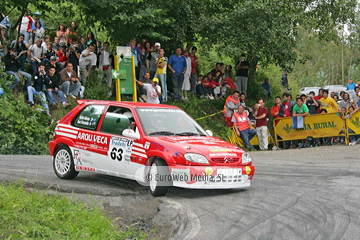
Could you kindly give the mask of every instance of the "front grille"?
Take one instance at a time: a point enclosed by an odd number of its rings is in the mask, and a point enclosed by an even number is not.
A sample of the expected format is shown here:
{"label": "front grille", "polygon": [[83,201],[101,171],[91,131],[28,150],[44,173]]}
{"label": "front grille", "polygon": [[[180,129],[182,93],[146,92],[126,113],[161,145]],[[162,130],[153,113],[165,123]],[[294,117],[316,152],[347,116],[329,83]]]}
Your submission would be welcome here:
{"label": "front grille", "polygon": [[216,163],[237,163],[239,160],[240,159],[236,157],[232,158],[228,157],[228,158],[221,157],[223,158],[211,158],[211,162],[212,161]]}

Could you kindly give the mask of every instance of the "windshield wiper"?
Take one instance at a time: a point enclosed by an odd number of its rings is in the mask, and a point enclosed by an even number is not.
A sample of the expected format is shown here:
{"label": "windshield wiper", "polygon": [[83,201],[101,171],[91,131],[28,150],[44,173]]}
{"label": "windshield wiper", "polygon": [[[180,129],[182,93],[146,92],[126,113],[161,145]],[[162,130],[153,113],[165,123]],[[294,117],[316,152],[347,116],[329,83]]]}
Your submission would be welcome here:
{"label": "windshield wiper", "polygon": [[183,133],[178,133],[174,135],[181,136],[194,136],[197,135],[195,136],[201,135],[199,136],[204,136],[206,135],[202,134],[191,132],[181,132]]}
{"label": "windshield wiper", "polygon": [[152,132],[148,134],[150,135],[176,135],[172,132],[168,131],[156,131],[158,132]]}

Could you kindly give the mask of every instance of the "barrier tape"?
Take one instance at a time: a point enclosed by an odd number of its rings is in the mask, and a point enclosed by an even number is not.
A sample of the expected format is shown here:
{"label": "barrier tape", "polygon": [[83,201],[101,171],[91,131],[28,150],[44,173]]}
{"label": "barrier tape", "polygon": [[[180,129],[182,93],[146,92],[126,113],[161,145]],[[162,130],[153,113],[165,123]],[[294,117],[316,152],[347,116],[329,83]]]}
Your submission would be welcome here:
{"label": "barrier tape", "polygon": [[196,121],[204,119],[210,117],[214,116],[220,113],[223,113],[223,109],[222,111],[212,114],[199,118],[195,119]]}

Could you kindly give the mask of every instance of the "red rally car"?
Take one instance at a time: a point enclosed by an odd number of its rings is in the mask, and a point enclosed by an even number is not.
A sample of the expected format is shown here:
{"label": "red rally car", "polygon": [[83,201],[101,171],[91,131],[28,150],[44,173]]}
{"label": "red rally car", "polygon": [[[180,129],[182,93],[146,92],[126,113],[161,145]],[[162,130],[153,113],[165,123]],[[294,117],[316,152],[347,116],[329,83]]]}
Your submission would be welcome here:
{"label": "red rally car", "polygon": [[168,105],[126,102],[79,100],[77,106],[59,121],[55,129],[53,140],[49,142],[50,153],[53,157],[53,167],[57,176],[62,179],[71,179],[76,177],[80,171],[86,171],[110,175],[135,180],[141,184],[149,186],[151,194],[155,196],[165,195],[171,186],[187,188],[208,189],[218,189],[245,188],[250,186],[255,171],[250,155],[240,148],[218,138],[212,137],[211,130],[204,131],[202,127],[180,108]]}

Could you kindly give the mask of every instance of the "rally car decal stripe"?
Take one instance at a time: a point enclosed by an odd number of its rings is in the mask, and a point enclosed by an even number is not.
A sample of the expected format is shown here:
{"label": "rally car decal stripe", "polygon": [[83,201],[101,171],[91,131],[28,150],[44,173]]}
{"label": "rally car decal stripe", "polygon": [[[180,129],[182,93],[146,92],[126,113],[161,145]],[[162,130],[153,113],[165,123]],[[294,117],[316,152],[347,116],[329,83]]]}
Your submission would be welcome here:
{"label": "rally car decal stripe", "polygon": [[140,153],[132,151],[131,153],[135,155],[141,156],[142,157],[147,158],[147,155],[145,154]]}
{"label": "rally car decal stripe", "polygon": [[147,152],[143,149],[135,147],[132,147],[132,149],[140,152],[146,153]]}
{"label": "rally car decal stripe", "polygon": [[59,128],[57,130],[71,133],[78,134],[78,131],[76,130],[72,130],[61,127],[57,127]]}
{"label": "rally car decal stripe", "polygon": [[133,145],[143,148],[144,148],[143,145],[135,142],[134,141]]}
{"label": "rally car decal stripe", "polygon": [[79,128],[78,127],[70,126],[72,125],[62,124],[60,123],[56,125],[59,127],[64,127],[72,129],[79,130]]}
{"label": "rally car decal stripe", "polygon": [[65,136],[71,138],[75,139],[78,137],[76,135],[68,134],[69,133],[64,133],[59,131],[55,131],[56,134],[59,135]]}

